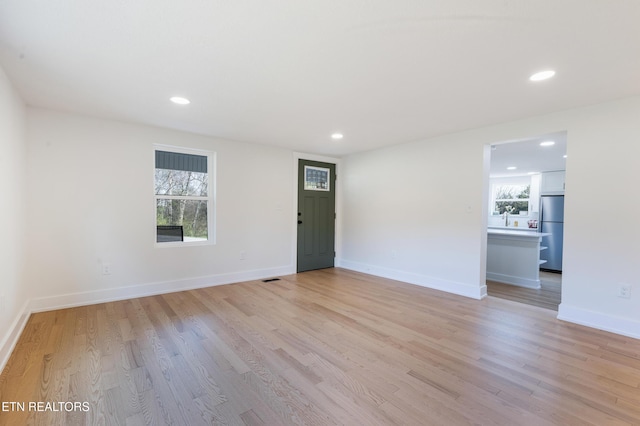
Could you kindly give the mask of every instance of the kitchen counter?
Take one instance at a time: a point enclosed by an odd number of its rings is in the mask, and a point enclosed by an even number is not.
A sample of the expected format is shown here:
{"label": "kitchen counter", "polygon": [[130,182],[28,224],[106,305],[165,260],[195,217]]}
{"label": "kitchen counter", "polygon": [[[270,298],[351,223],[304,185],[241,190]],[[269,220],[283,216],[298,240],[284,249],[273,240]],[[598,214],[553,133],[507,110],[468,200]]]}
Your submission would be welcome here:
{"label": "kitchen counter", "polygon": [[542,238],[540,237],[551,235],[550,233],[543,233],[539,232],[535,229],[527,230],[515,228],[488,228],[488,235],[499,236],[509,236],[529,238]]}
{"label": "kitchen counter", "polygon": [[540,288],[539,272],[540,264],[544,263],[540,258],[540,251],[547,248],[540,245],[542,237],[551,234],[530,231],[502,228],[487,228],[487,268],[486,279],[529,288]]}

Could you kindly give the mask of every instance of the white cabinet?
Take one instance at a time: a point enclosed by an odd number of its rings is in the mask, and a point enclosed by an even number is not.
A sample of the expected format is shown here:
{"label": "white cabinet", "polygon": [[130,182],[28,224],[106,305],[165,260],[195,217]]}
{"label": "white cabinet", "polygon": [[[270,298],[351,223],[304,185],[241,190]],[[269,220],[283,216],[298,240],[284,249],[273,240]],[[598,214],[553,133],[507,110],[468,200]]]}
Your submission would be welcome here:
{"label": "white cabinet", "polygon": [[541,174],[541,194],[543,195],[547,194],[556,195],[560,195],[564,194],[565,188],[565,171],[555,171],[553,172],[545,172]]}

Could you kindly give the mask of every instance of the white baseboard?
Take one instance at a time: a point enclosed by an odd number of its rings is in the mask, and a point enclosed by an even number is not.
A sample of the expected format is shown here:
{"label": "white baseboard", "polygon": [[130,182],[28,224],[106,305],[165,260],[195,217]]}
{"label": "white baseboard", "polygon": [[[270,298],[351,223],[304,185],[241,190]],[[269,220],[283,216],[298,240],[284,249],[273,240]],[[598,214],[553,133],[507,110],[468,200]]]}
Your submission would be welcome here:
{"label": "white baseboard", "polygon": [[171,281],[158,282],[139,285],[84,292],[72,293],[56,296],[32,299],[29,308],[30,312],[38,312],[115,301],[181,291],[220,285],[261,279],[284,275],[294,274],[296,269],[292,266],[281,267],[237,272]]}
{"label": "white baseboard", "polygon": [[633,338],[640,339],[640,322],[584,309],[569,305],[565,303],[560,303],[558,311],[558,319],[622,335]]}
{"label": "white baseboard", "polygon": [[408,283],[451,293],[476,299],[483,299],[487,294],[486,284],[482,283],[480,286],[441,279],[419,274],[386,268],[368,264],[341,259],[339,263],[342,268]]}
{"label": "white baseboard", "polygon": [[151,283],[134,286],[107,289],[94,291],[80,292],[33,299],[27,301],[7,332],[0,346],[0,371],[3,370],[29,318],[32,313],[122,300],[214,286],[262,279],[285,275],[295,274],[295,266],[279,267],[230,273],[172,281]]}
{"label": "white baseboard", "polygon": [[29,301],[26,301],[22,308],[7,331],[0,345],[0,372],[3,370],[16,344],[29,318],[30,314],[28,307]]}
{"label": "white baseboard", "polygon": [[486,275],[487,280],[496,281],[496,282],[505,283],[526,288],[539,289],[541,288],[540,280],[536,280],[515,276],[490,272],[487,272]]}

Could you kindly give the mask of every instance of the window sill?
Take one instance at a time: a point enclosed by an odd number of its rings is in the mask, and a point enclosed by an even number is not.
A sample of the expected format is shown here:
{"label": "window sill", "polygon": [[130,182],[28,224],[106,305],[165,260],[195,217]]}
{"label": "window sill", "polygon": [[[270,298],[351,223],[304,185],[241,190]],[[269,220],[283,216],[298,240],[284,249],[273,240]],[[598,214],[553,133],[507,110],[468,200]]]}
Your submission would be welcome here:
{"label": "window sill", "polygon": [[185,241],[167,242],[158,243],[158,241],[154,244],[156,248],[167,248],[188,247],[201,246],[214,245],[214,241],[210,240],[206,240],[194,238],[189,240],[186,236]]}

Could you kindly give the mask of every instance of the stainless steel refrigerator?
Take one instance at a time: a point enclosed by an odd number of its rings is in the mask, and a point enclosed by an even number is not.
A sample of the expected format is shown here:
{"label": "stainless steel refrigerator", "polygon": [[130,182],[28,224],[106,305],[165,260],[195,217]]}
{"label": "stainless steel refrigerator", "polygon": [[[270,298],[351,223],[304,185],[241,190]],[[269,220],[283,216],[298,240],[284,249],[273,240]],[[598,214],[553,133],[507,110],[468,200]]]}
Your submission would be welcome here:
{"label": "stainless steel refrigerator", "polygon": [[560,195],[543,195],[541,197],[540,224],[540,232],[547,233],[551,233],[551,235],[542,237],[541,246],[547,248],[540,251],[540,259],[547,262],[540,264],[540,269],[558,272],[562,271],[563,234],[564,218],[564,196]]}

